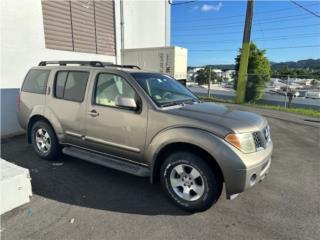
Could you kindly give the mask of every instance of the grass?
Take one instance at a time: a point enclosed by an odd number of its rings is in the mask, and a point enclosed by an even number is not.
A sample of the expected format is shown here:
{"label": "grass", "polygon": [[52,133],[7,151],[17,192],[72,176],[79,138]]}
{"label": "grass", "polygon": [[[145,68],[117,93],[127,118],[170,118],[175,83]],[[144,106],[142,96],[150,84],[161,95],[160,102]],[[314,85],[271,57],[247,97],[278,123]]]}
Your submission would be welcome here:
{"label": "grass", "polygon": [[314,109],[304,108],[285,108],[281,106],[266,105],[258,104],[245,104],[245,106],[250,106],[263,109],[266,109],[279,111],[292,113],[302,115],[311,117],[320,118],[320,111]]}
{"label": "grass", "polygon": [[[320,112],[319,110],[304,108],[285,108],[281,106],[268,105],[258,104],[251,104],[247,103],[242,105],[252,107],[258,108],[272,110],[285,112],[297,114],[311,117],[320,118]],[[236,103],[232,100],[228,100],[211,97],[198,96],[200,100],[208,102],[228,103],[230,103],[234,104]]]}
{"label": "grass", "polygon": [[213,97],[199,96],[200,95],[196,96],[202,101],[208,102],[212,102],[225,103],[234,103],[234,101],[232,100],[222,99]]}

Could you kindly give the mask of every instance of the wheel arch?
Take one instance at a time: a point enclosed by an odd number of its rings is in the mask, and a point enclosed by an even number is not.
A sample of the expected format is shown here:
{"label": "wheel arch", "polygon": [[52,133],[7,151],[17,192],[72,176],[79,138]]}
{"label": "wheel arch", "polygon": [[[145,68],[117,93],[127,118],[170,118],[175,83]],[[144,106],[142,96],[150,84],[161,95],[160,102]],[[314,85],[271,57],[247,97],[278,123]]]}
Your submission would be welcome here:
{"label": "wheel arch", "polygon": [[34,115],[29,119],[27,127],[27,140],[29,144],[32,143],[32,139],[30,138],[32,138],[31,134],[32,126],[38,121],[43,121],[49,124],[52,128],[55,134],[57,135],[55,130],[53,126],[49,120],[45,117],[41,115],[35,114],[37,115]]}
{"label": "wheel arch", "polygon": [[210,132],[203,129],[187,127],[182,127],[180,128],[174,128],[163,131],[154,137],[149,146],[146,152],[146,157],[150,167],[150,179],[151,183],[157,182],[159,178],[159,170],[164,160],[166,155],[173,151],[181,150],[186,151],[195,151],[203,156],[203,157],[212,169],[217,169],[226,188],[226,193],[233,193],[237,190],[233,190],[236,186],[235,181],[238,181],[239,170],[245,169],[244,163],[236,149],[234,149],[225,142],[222,137],[217,136]]}
{"label": "wheel arch", "polygon": [[201,157],[210,167],[218,176],[222,183],[223,181],[224,183],[224,178],[223,173],[218,163],[214,157],[207,151],[201,147],[192,143],[184,142],[172,142],[162,147],[159,151],[154,157],[152,164],[151,174],[150,179],[151,183],[155,183],[159,181],[160,175],[160,170],[162,165],[167,157],[174,152],[182,151],[186,152],[195,153]]}

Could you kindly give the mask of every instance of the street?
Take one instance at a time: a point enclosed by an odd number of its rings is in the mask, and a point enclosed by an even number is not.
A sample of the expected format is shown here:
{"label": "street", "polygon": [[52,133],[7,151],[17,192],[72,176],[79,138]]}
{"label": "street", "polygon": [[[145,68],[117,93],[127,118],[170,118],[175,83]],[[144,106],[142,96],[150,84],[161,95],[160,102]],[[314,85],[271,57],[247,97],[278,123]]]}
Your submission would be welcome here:
{"label": "street", "polygon": [[[320,110],[320,99],[312,99],[297,97],[298,98],[293,98],[291,106],[294,107],[300,107],[318,109]],[[221,86],[212,86],[212,88],[210,92],[212,97],[213,96],[219,98],[228,100],[233,99],[234,99],[235,95],[235,91],[233,89],[229,88],[225,88]],[[260,104],[264,104],[275,105],[284,106],[285,99],[285,95],[272,94],[268,92],[265,92],[263,98],[258,101]],[[206,95],[207,95],[208,90],[205,88],[197,86],[190,86],[192,87],[188,87],[191,91],[197,94]]]}
{"label": "street", "polygon": [[320,234],[320,163],[319,158],[320,126],[311,126],[269,118],[274,146],[273,160],[270,173],[263,181],[252,189],[241,194],[233,201],[226,200],[224,192],[217,204],[206,212],[191,214],[176,208],[163,194],[159,185],[151,185],[147,179],[137,177],[65,156],[54,162],[46,161],[37,157],[31,145],[27,145],[24,136],[3,140],[1,157],[7,160],[30,170],[34,195],[29,203],[1,216],[1,236],[3,240],[37,239],[153,239],[300,239],[318,239]]}

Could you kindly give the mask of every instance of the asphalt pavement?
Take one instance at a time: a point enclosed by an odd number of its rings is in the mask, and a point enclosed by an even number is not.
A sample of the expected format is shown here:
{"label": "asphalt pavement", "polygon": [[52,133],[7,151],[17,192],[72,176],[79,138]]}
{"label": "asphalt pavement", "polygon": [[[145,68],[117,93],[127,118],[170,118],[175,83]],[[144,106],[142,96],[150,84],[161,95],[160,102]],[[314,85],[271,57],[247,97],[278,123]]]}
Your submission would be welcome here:
{"label": "asphalt pavement", "polygon": [[[267,92],[265,92],[262,98],[263,99],[258,100],[258,103],[263,104],[280,106],[284,106],[286,100],[284,95],[280,95],[275,93]],[[294,107],[307,108],[318,109],[320,112],[320,99],[312,99],[301,97],[295,97],[292,101],[291,106]],[[219,86],[214,85],[212,88],[210,92],[211,96],[213,96],[217,98],[228,100],[234,100],[234,99],[236,95],[234,90],[230,88],[226,88]],[[203,95],[207,95],[208,89],[200,86],[190,86],[189,89],[196,94]]]}
{"label": "asphalt pavement", "polygon": [[320,233],[320,125],[309,126],[272,118],[269,118],[274,146],[273,159],[269,175],[260,183],[252,189],[241,194],[234,201],[226,200],[223,194],[217,204],[206,212],[191,214],[176,208],[163,194],[159,185],[150,185],[148,178],[141,178],[99,166],[66,156],[52,162],[43,160],[37,157],[31,146],[26,144],[25,137],[19,137],[3,140],[1,146],[1,157],[16,164],[29,169],[32,179],[33,195],[31,202],[1,216],[1,239],[6,240],[35,239],[80,239],[153,239],[290,239],[319,239]]}

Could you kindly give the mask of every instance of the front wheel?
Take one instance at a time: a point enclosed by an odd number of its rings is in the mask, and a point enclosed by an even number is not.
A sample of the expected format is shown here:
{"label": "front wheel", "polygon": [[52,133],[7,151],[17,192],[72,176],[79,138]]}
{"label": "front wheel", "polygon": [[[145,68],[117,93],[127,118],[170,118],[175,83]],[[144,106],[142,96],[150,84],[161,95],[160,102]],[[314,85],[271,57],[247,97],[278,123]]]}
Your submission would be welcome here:
{"label": "front wheel", "polygon": [[186,152],[178,152],[170,155],[165,161],[161,169],[161,180],[162,186],[169,197],[176,205],[185,210],[192,212],[204,211],[211,207],[219,198],[221,194],[222,182],[214,171],[205,161],[205,160],[192,153]]}

